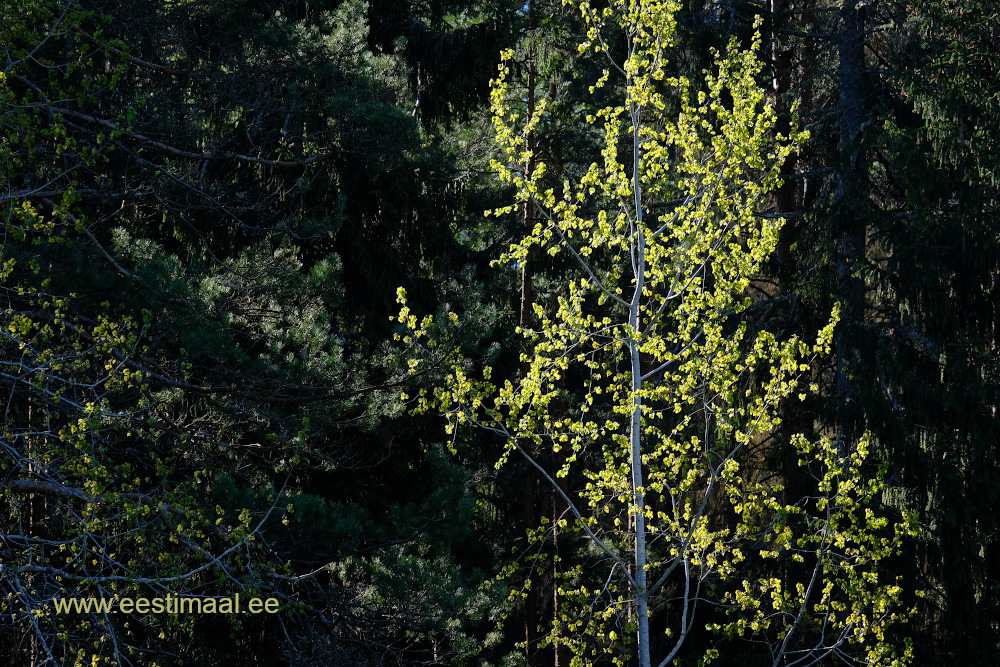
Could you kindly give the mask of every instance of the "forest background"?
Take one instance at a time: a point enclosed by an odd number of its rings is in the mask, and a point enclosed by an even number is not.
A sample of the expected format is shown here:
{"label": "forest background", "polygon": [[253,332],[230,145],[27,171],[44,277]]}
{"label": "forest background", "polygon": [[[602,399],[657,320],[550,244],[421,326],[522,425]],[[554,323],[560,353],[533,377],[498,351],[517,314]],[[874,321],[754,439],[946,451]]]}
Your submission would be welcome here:
{"label": "forest background", "polygon": [[[503,466],[505,438],[469,428],[446,433],[443,419],[408,398],[448,384],[449,362],[416,364],[399,321],[398,287],[413,314],[439,316],[426,334],[502,379],[518,377],[534,313],[559,303],[570,260],[540,252],[496,264],[537,222],[529,205],[486,216],[515,202],[518,190],[498,178],[506,159],[493,122],[490,95],[505,48],[508,101],[536,120],[523,137],[554,183],[585,173],[604,136],[587,123],[604,56],[577,48],[586,36],[585,13],[559,2],[269,1],[152,2],[0,0],[0,197],[3,215],[0,476],[0,650],[20,664],[251,665],[566,664],[599,646],[598,664],[634,661],[634,601],[625,600],[606,624],[586,623],[572,632],[593,634],[585,649],[565,639],[581,571],[596,567],[586,539],[566,528],[564,494],[579,494],[586,480],[569,474],[553,485],[515,456]],[[998,282],[1000,276],[998,10],[986,1],[684,2],[677,9],[670,75],[698,80],[716,64],[713,50],[751,49],[763,68],[754,76],[776,114],[775,134],[809,131],[776,168],[781,180],[753,214],[759,222],[784,218],[774,249],[747,289],[741,324],[782,341],[815,336],[840,304],[831,354],[812,359],[806,378],[817,390],[779,403],[781,424],[754,443],[753,479],[774,481],[790,501],[816,496],[813,479],[796,466],[795,434],[869,444],[871,452],[856,474],[879,482],[875,512],[915,527],[877,567],[885,581],[896,581],[907,621],[893,624],[879,642],[911,647],[913,665],[992,665],[1000,648],[1000,525]],[[51,600],[75,596],[228,596],[236,593],[281,599],[281,613],[261,617],[52,614]],[[775,654],[764,627],[732,631],[726,593],[739,582],[709,580],[705,607],[675,659],[686,666],[716,654],[719,664],[770,665]],[[773,548],[773,558],[749,558],[743,570],[792,587],[804,577],[788,549]],[[653,600],[657,638],[685,613],[674,597],[692,575],[682,571]],[[550,409],[569,416],[585,396],[583,379],[567,374]],[[823,665],[865,658],[833,650],[803,654]],[[553,477],[566,461],[551,451],[535,459]],[[774,547],[774,525],[761,527],[759,549]]]}

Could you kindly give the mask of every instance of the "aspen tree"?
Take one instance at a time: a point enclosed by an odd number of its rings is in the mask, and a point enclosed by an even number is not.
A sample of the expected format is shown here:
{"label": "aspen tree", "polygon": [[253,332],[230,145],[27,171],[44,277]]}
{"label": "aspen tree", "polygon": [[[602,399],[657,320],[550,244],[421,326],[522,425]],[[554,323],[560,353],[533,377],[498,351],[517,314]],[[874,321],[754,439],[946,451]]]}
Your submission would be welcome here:
{"label": "aspen tree", "polygon": [[[749,286],[776,245],[782,219],[757,214],[779,186],[778,171],[806,132],[776,133],[776,114],[759,83],[760,33],[745,50],[732,40],[699,82],[669,73],[668,62],[680,3],[657,0],[612,0],[604,9],[578,2],[587,32],[580,49],[604,58],[605,70],[589,91],[597,99],[618,98],[585,118],[604,134],[604,148],[578,180],[551,183],[544,160],[533,154],[526,139],[546,116],[544,98],[526,115],[522,101],[508,92],[510,52],[505,53],[492,93],[494,124],[504,159],[493,166],[517,192],[517,202],[491,214],[512,215],[526,202],[534,207],[535,228],[497,261],[504,265],[521,266],[529,254],[563,255],[571,267],[555,308],[533,303],[535,327],[519,327],[533,354],[522,355],[523,372],[516,381],[493,382],[492,371],[463,359],[434,315],[420,319],[411,312],[400,289],[402,337],[412,348],[411,369],[444,360],[450,371],[443,385],[418,397],[419,409],[440,411],[455,444],[469,425],[499,434],[507,444],[500,466],[511,456],[523,456],[564,500],[570,510],[553,528],[588,539],[592,557],[565,575],[559,595],[565,601],[549,638],[574,652],[574,665],[634,661],[643,667],[675,665],[690,634],[708,631],[764,644],[775,666],[842,659],[852,664],[903,664],[911,649],[891,646],[885,629],[906,617],[898,584],[878,567],[913,530],[910,518],[893,523],[881,515],[882,481],[864,476],[869,446],[865,438],[846,449],[827,439],[792,438],[802,475],[811,479],[815,494],[790,504],[782,499],[782,479],[761,469],[761,442],[780,425],[779,402],[817,389],[806,379],[812,360],[829,354],[838,311],[812,342],[751,330]],[[767,561],[780,558],[797,563],[804,580],[785,582],[768,571]],[[557,453],[562,468],[550,470],[530,454],[547,448]],[[576,384],[575,410],[550,410]],[[725,609],[724,622],[705,623],[708,606]],[[719,654],[710,648],[701,657],[707,662]]]}

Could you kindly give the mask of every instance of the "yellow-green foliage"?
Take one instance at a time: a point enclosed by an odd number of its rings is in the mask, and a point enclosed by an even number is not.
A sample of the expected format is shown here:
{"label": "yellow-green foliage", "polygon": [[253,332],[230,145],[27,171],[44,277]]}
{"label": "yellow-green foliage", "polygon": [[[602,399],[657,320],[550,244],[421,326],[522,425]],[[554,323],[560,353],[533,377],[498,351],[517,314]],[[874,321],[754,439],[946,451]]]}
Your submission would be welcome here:
{"label": "yellow-green foliage", "polygon": [[80,55],[98,47],[53,49],[68,58],[57,67],[45,59],[43,45],[63,44],[90,17],[65,3],[0,1],[0,36],[8,59],[5,73],[0,73],[0,185],[4,193],[0,253],[0,384],[4,410],[0,435],[0,607],[7,621],[11,650],[33,654],[32,661],[66,665],[155,664],[149,648],[192,625],[191,619],[96,612],[57,614],[53,599],[133,597],[254,590],[256,583],[244,574],[261,523],[246,510],[237,516],[204,504],[205,469],[195,469],[192,481],[181,478],[177,468],[190,469],[191,437],[175,428],[169,415],[180,392],[151,386],[149,373],[135,361],[148,353],[146,334],[153,314],[143,309],[142,319],[102,312],[81,313],[79,297],[56,293],[51,285],[53,270],[35,249],[60,248],[71,258],[76,245],[93,241],[77,209],[78,193],[61,161],[25,160],[27,154],[73,155],[89,168],[107,161],[110,140],[98,149],[78,143],[21,74],[36,64],[55,72],[49,93],[55,100],[86,94],[73,85],[113,87],[125,65],[109,62],[110,72],[70,78],[78,69],[93,74],[93,59]]}
{"label": "yellow-green foliage", "polygon": [[[782,220],[758,215],[778,185],[778,167],[807,133],[777,134],[775,111],[760,85],[760,33],[743,49],[733,40],[698,81],[667,74],[678,3],[653,0],[613,0],[603,9],[577,4],[588,30],[580,49],[605,57],[606,69],[589,91],[620,100],[586,117],[604,134],[604,146],[581,178],[553,184],[545,160],[528,152],[527,136],[546,121],[544,99],[528,118],[521,97],[510,90],[512,52],[506,52],[492,91],[493,124],[504,159],[493,166],[517,191],[517,202],[490,213],[501,217],[532,205],[537,225],[497,261],[503,265],[527,262],[531,249],[567,255],[577,274],[567,276],[555,310],[534,304],[537,326],[519,332],[529,344],[519,379],[494,384],[490,367],[476,370],[452,352],[447,383],[419,398],[421,408],[445,414],[452,439],[461,439],[460,426],[471,424],[505,436],[508,448],[499,466],[515,451],[531,458],[547,447],[562,466],[540,474],[569,479],[568,502],[574,515],[560,529],[589,539],[603,559],[563,568],[563,609],[548,638],[570,647],[578,665],[609,658],[619,662],[622,633],[638,633],[638,648],[625,649],[646,665],[674,661],[690,632],[706,629],[699,615],[711,603],[729,611],[729,622],[710,624],[720,634],[767,642],[778,661],[837,650],[865,664],[899,664],[909,656],[886,644],[886,627],[903,618],[898,585],[877,567],[911,530],[908,521],[892,526],[879,513],[881,481],[863,478],[868,445],[794,439],[803,475],[817,495],[787,502],[780,474],[767,468],[768,450],[761,443],[780,426],[778,403],[813,392],[811,360],[829,352],[837,311],[812,343],[750,329],[748,288],[775,247]],[[409,328],[413,370],[449,348],[432,334],[433,320],[411,314],[400,291],[400,323]],[[681,620],[667,629],[670,651],[650,657],[646,605]],[[803,563],[804,581],[782,580],[767,563],[778,557]],[[573,408],[556,407],[555,401],[572,397]],[[625,53],[612,52],[611,43],[626,43]]]}
{"label": "yellow-green foliage", "polygon": [[[4,515],[3,608],[28,645],[61,664],[120,664],[141,654],[149,637],[101,614],[61,615],[54,612],[53,599],[76,597],[109,599],[229,588],[227,583],[249,590],[230,573],[240,573],[257,525],[247,511],[236,517],[202,504],[200,469],[190,484],[175,484],[175,469],[184,463],[188,442],[182,434],[177,442],[160,417],[169,409],[170,392],[151,389],[148,375],[132,363],[132,358],[147,351],[142,333],[149,324],[149,312],[144,323],[102,315],[84,323],[75,311],[75,298],[48,294],[37,266],[17,276],[11,259],[0,277],[0,290],[19,299],[22,309],[0,309],[0,374],[6,384],[19,390],[6,395],[6,417],[0,432],[0,504]],[[18,217],[29,240],[68,246],[63,209],[47,217],[26,205]],[[172,632],[192,621],[148,614],[134,628],[147,624]],[[43,284],[32,287],[32,277]]]}

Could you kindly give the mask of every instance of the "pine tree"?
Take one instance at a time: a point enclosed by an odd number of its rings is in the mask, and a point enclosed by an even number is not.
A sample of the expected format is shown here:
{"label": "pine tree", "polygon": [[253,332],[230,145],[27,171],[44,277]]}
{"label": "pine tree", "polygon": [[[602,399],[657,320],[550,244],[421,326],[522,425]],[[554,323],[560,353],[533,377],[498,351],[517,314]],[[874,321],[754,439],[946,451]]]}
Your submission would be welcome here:
{"label": "pine tree", "polygon": [[[3,647],[60,662],[80,651],[126,665],[133,652],[191,664],[253,664],[458,659],[480,649],[471,638],[499,602],[490,590],[479,591],[469,531],[475,512],[465,472],[421,440],[426,424],[403,415],[397,392],[413,380],[399,366],[386,332],[394,285],[403,279],[430,304],[442,297],[477,308],[473,293],[459,295],[449,263],[471,255],[455,241],[467,195],[453,186],[454,165],[438,144],[424,147],[401,57],[369,49],[366,4],[352,1],[299,22],[282,2],[140,3],[66,3],[44,0],[19,9],[7,2],[3,15],[23,17],[4,24],[3,136],[4,233],[2,386],[7,410],[3,433],[3,592],[18,596]],[[68,620],[50,613],[53,597],[101,595],[230,595],[236,591],[281,599],[280,615],[247,619],[91,614]]]}

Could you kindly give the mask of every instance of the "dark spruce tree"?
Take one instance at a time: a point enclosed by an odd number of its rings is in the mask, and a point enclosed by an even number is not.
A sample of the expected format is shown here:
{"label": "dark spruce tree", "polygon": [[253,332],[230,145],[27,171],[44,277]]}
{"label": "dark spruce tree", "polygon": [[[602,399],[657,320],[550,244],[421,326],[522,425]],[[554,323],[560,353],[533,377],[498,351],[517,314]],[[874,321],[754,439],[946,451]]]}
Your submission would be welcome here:
{"label": "dark spruce tree", "polygon": [[996,522],[989,508],[996,493],[997,317],[997,263],[996,108],[986,101],[997,96],[996,72],[992,62],[995,11],[984,6],[949,3],[857,3],[844,1],[825,3],[772,3],[774,91],[797,103],[813,134],[786,180],[795,185],[794,196],[776,202],[792,218],[774,262],[775,277],[790,306],[783,315],[793,328],[812,325],[812,313],[824,313],[834,299],[844,306],[833,367],[816,370],[826,395],[788,417],[837,434],[848,448],[863,430],[873,433],[887,466],[869,472],[886,477],[893,489],[883,499],[887,505],[919,512],[922,533],[890,567],[906,579],[905,590],[925,592],[907,633],[915,638],[915,664],[989,664],[998,644],[994,608],[986,602],[996,587]]}
{"label": "dark spruce tree", "polygon": [[[395,357],[389,315],[396,285],[405,284],[430,307],[446,299],[454,308],[481,309],[480,330],[465,332],[472,346],[488,344],[490,311],[458,270],[475,259],[475,249],[456,241],[480,216],[467,199],[489,198],[456,162],[456,151],[422,130],[404,49],[370,47],[368,5],[357,1],[317,7],[278,2],[136,3],[4,3],[2,105],[4,313],[0,385],[4,393],[2,590],[7,601],[0,639],[17,664],[61,663],[79,657],[116,664],[368,664],[462,660],[482,649],[502,596],[480,586],[491,565],[471,539],[477,519],[466,472],[440,453],[422,420],[406,416],[400,394],[432,375],[411,376]],[[262,616],[53,613],[53,599],[73,597],[223,596],[238,593],[279,599],[281,612]],[[475,86],[463,97],[451,90],[456,108],[476,106]],[[454,8],[471,24],[491,8]]]}

